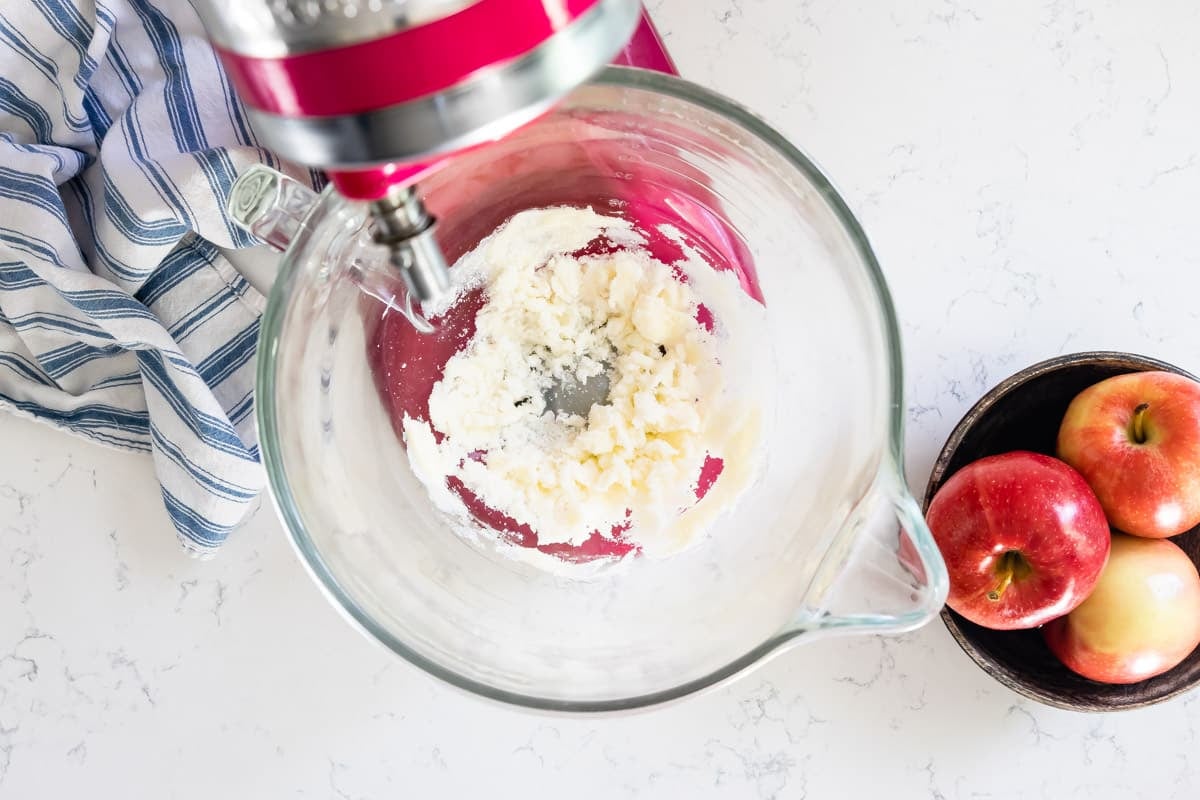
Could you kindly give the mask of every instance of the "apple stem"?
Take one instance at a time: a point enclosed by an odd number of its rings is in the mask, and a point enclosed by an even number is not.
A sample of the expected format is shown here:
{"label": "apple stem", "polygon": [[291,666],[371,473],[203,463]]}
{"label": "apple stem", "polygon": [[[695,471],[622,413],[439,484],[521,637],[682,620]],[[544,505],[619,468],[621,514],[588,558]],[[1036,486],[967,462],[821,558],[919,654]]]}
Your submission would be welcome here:
{"label": "apple stem", "polygon": [[1138,444],[1142,444],[1146,441],[1145,422],[1145,415],[1149,407],[1149,403],[1141,403],[1134,409],[1131,427],[1131,435],[1134,442]]}
{"label": "apple stem", "polygon": [[988,592],[988,599],[992,601],[999,601],[1005,591],[1011,583],[1013,578],[1013,570],[1010,565],[1006,565],[1001,575],[1000,581],[993,589]]}
{"label": "apple stem", "polygon": [[1000,579],[994,588],[989,591],[987,596],[990,601],[999,601],[1014,579],[1016,570],[1021,562],[1021,555],[1015,551],[1008,551],[1001,556],[998,573]]}

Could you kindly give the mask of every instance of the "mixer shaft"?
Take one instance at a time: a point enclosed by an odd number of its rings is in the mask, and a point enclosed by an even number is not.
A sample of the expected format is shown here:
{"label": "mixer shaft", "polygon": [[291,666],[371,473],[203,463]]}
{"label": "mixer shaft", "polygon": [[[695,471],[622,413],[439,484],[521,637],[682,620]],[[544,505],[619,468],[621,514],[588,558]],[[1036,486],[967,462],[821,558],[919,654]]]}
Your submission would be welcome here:
{"label": "mixer shaft", "polygon": [[448,266],[434,235],[435,219],[428,212],[412,186],[394,188],[384,197],[370,204],[375,223],[374,239],[389,249],[391,262],[399,271],[411,298],[423,303],[438,299],[450,286]]}

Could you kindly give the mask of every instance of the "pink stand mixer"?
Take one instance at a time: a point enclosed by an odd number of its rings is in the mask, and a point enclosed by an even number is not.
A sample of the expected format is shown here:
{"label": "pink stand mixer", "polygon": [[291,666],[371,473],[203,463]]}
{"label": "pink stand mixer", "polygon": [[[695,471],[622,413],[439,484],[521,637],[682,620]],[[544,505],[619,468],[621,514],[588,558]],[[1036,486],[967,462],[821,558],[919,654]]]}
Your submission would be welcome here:
{"label": "pink stand mixer", "polygon": [[[205,17],[218,51],[265,145],[289,161],[325,169],[341,196],[369,204],[375,241],[388,249],[390,263],[406,288],[401,314],[386,317],[374,353],[381,377],[388,362],[421,364],[401,382],[380,381],[398,416],[426,408],[429,390],[461,343],[457,333],[471,329],[478,303],[457,309],[446,316],[451,335],[434,335],[414,306],[435,299],[450,286],[446,254],[417,184],[458,155],[484,147],[543,115],[558,100],[609,63],[678,75],[645,9],[631,0],[480,0],[476,2],[402,2],[357,4],[270,4],[271,25],[264,10],[248,16],[214,12],[221,2],[212,2]],[[710,245],[712,261],[742,274],[748,292],[761,302],[750,261],[721,222],[681,198],[667,198],[650,183],[634,188],[613,182],[610,190],[641,223],[684,221]],[[559,548],[564,559],[628,553],[630,545],[597,535],[583,548]],[[477,518],[536,547],[536,534],[469,499]],[[699,483],[710,486],[721,471],[719,460],[705,467]],[[379,64],[416,63],[417,70],[382,71]],[[672,251],[678,248],[659,236],[651,249]],[[581,148],[582,157],[605,162],[603,152]]]}
{"label": "pink stand mixer", "polygon": [[[678,76],[640,2],[626,0],[196,0],[205,23],[263,144],[287,161],[327,171],[332,181],[320,194],[261,164],[244,171],[231,191],[231,218],[283,253],[261,324],[255,404],[262,458],[275,505],[297,551],[330,598],[371,637],[431,674],[483,696],[542,709],[613,710],[653,704],[715,685],[793,644],[845,633],[896,633],[922,625],[936,614],[946,595],[945,568],[904,479],[899,331],[882,274],[859,224],[820,170],[779,132],[733,101]],[[721,513],[681,551],[655,558],[615,527],[581,543],[493,513],[454,491],[448,474],[423,470],[420,443],[396,429],[401,419],[432,423],[428,400],[446,362],[473,338],[484,289],[458,294],[449,268],[522,211],[567,207],[622,220],[644,235],[645,251],[662,265],[679,265],[685,245],[722,283],[697,306],[696,321],[730,342],[729,383],[753,399],[745,413],[710,416],[732,431],[754,418],[764,425],[752,446],[703,460],[694,489],[697,505],[716,499]],[[547,410],[606,405],[585,391],[571,400],[558,384],[543,394]],[[746,300],[751,316],[722,311],[722,299]],[[743,486],[735,502],[720,500],[731,486]],[[736,484],[740,469],[755,479]]]}
{"label": "pink stand mixer", "polygon": [[198,11],[264,145],[289,161],[326,170],[337,190],[347,198],[371,202],[377,241],[386,246],[411,298],[422,303],[436,298],[449,287],[447,263],[434,238],[434,220],[418,197],[413,184],[455,153],[487,144],[537,117],[609,62],[676,73],[651,21],[637,0],[308,0],[200,0]]}

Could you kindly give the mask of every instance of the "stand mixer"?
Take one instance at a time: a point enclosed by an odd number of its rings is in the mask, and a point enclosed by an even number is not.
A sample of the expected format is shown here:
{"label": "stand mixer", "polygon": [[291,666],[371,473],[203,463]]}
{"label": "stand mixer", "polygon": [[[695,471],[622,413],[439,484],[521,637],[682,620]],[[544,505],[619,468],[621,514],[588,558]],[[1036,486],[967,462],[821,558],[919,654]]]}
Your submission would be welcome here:
{"label": "stand mixer", "polygon": [[[434,676],[483,696],[540,709],[606,711],[650,705],[714,686],[788,647],[829,635],[898,633],[923,625],[939,611],[947,590],[947,573],[903,475],[903,399],[898,325],[884,279],[859,223],[818,168],[767,123],[728,99],[677,76],[639,3],[628,0],[479,0],[475,2],[196,0],[263,143],[287,160],[325,169],[332,181],[318,194],[264,165],[246,169],[231,188],[231,219],[284,253],[260,326],[255,409],[261,456],[277,511],[299,556],[333,602],[372,639]],[[564,208],[589,210],[637,230],[662,269],[676,269],[685,245],[699,260],[679,281],[721,278],[720,292],[705,294],[694,318],[731,344],[726,384],[754,399],[747,414],[706,417],[731,430],[745,419],[761,420],[763,432],[719,467],[754,476],[740,483],[700,473],[694,488],[719,497],[711,521],[682,549],[658,558],[639,548],[634,529],[569,545],[512,518],[488,517],[423,457],[421,440],[408,435],[407,419],[431,423],[430,398],[448,360],[475,342],[476,307],[449,286],[468,255],[517,214]],[[454,300],[432,328],[410,307],[441,296]],[[755,325],[722,311],[722,296],[748,302]],[[719,501],[732,484],[738,497]],[[413,65],[408,75],[383,71]]]}
{"label": "stand mixer", "polygon": [[198,12],[263,144],[286,160],[327,171],[334,186],[345,197],[370,203],[375,240],[386,247],[412,301],[434,301],[450,286],[446,261],[434,237],[435,220],[421,201],[413,184],[456,153],[487,144],[537,117],[612,59],[674,71],[637,0],[206,0],[198,0]]}

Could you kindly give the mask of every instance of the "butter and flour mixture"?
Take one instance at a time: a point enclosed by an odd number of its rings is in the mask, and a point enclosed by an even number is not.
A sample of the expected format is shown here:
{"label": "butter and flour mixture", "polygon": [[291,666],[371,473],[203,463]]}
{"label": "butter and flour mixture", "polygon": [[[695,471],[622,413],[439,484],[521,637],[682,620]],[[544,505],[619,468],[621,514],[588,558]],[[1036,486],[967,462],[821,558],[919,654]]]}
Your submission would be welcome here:
{"label": "butter and flour mixture", "polygon": [[[461,285],[482,287],[487,299],[477,315],[474,338],[448,361],[429,398],[429,420],[403,418],[404,437],[414,471],[440,509],[464,517],[468,515],[448,482],[454,478],[484,504],[533,529],[540,544],[583,542],[596,532],[635,543],[646,554],[667,554],[686,546],[747,487],[761,461],[762,416],[737,348],[731,346],[730,329],[748,337],[762,322],[764,309],[742,291],[734,274],[716,272],[696,255],[671,265],[655,259],[629,221],[580,208],[560,207],[520,212],[457,263],[453,272]],[[557,409],[551,399],[563,387],[586,386],[598,379],[606,389],[587,409]]]}

